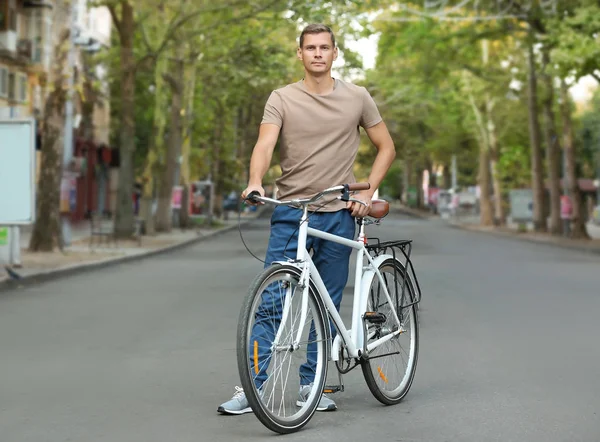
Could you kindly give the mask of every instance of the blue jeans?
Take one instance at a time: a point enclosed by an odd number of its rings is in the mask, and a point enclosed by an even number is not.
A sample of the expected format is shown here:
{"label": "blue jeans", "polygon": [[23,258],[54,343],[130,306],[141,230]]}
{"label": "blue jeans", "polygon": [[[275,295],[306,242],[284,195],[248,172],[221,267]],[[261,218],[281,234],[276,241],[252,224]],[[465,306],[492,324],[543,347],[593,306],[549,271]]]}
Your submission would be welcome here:
{"label": "blue jeans", "polygon": [[[312,259],[326,287],[337,310],[339,311],[344,288],[347,282],[349,270],[349,260],[352,249],[346,246],[307,235],[307,250],[312,253]],[[266,255],[265,268],[275,261],[284,261],[296,257],[299,221],[302,214],[301,210],[285,206],[277,206],[271,218],[271,232]],[[266,289],[263,295],[262,303],[256,316],[250,342],[258,342],[258,359],[259,367],[268,367],[270,358],[269,350],[282,317],[282,301],[279,296],[280,291]],[[355,221],[348,210],[344,209],[336,212],[309,213],[308,226],[353,240],[355,233]],[[301,365],[300,371],[301,385],[308,385],[314,381],[316,365],[316,342],[307,347],[307,362]],[[260,388],[267,378],[266,369],[261,369],[255,378],[256,387]],[[309,340],[315,340],[314,325],[309,336]],[[252,373],[254,373],[254,357],[250,355]],[[336,331],[332,326],[332,337]],[[249,351],[253,353],[253,347]]]}

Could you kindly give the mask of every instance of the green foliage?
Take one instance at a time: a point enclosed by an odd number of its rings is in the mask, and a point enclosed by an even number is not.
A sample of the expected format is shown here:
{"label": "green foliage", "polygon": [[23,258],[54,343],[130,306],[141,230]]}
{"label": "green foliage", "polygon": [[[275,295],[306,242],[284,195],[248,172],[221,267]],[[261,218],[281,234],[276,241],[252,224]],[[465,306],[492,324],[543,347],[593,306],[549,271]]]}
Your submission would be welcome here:
{"label": "green foliage", "polygon": [[[366,85],[373,93],[395,140],[400,158],[408,159],[422,169],[430,165],[449,165],[452,155],[456,155],[462,171],[465,185],[473,185],[476,178],[477,160],[476,126],[470,105],[465,93],[463,80],[465,73],[476,78],[478,91],[498,91],[507,90],[510,77],[495,66],[482,74],[480,49],[458,24],[441,23],[430,20],[414,22],[383,21],[375,28],[381,32],[380,36],[376,69],[368,73]],[[387,13],[383,15],[392,19],[402,15],[401,13]]]}
{"label": "green foliage", "polygon": [[380,188],[380,197],[389,198],[396,200],[401,198],[402,181],[403,173],[402,169],[402,165],[400,161],[395,161],[389,170],[386,176],[382,182]]}
{"label": "green foliage", "polygon": [[522,145],[506,145],[501,150],[501,154],[498,163],[498,174],[506,192],[512,189],[529,188],[531,183],[531,178],[530,155],[528,148]]}
{"label": "green foliage", "polygon": [[[243,185],[251,151],[255,142],[265,103],[271,91],[301,78],[302,68],[296,57],[297,40],[300,30],[306,23],[320,21],[331,25],[336,33],[338,45],[343,50],[348,69],[356,69],[361,62],[356,55],[345,49],[345,36],[359,34],[362,28],[353,29],[348,25],[359,15],[380,3],[372,1],[366,3],[356,0],[336,0],[328,3],[322,2],[259,0],[251,3],[233,0],[216,4],[208,1],[153,0],[136,6],[136,26],[134,36],[134,51],[136,62],[136,150],[134,156],[135,169],[138,176],[144,169],[150,146],[164,144],[168,138],[170,92],[156,84],[156,70],[162,60],[173,61],[179,51],[185,53],[185,63],[197,71],[190,118],[191,141],[190,165],[191,179],[206,179],[213,169],[219,171],[217,178],[220,190],[236,189]],[[111,102],[111,144],[118,146],[122,113],[120,101],[120,49],[118,35],[114,31],[112,47],[103,57],[109,71]],[[168,121],[162,138],[156,126],[160,121]],[[164,167],[164,159],[159,154],[157,168]],[[159,116],[155,114],[157,100],[164,104],[158,106]]]}
{"label": "green foliage", "polygon": [[[347,64],[343,73],[355,72],[360,65],[360,55],[347,50],[347,39],[379,33],[379,44],[376,68],[366,73],[362,82],[375,98],[396,144],[399,160],[410,159],[415,170],[449,165],[452,155],[457,155],[461,185],[472,185],[476,182],[478,158],[478,125],[466,88],[466,77],[476,105],[483,112],[486,96],[494,101],[493,114],[500,152],[499,169],[505,188],[524,186],[529,178],[527,110],[525,84],[527,72],[522,41],[527,20],[544,29],[541,41],[552,48],[551,57],[560,74],[570,73],[577,77],[594,73],[600,61],[598,38],[600,27],[600,11],[596,1],[582,0],[560,3],[561,19],[557,20],[539,10],[533,10],[525,21],[462,22],[425,20],[412,22],[392,21],[408,14],[388,6],[398,3],[390,0],[331,0],[327,2],[299,0],[244,2],[240,0],[227,0],[223,2],[167,0],[152,0],[136,6],[137,27],[134,36],[134,52],[138,62],[136,74],[136,148],[134,161],[137,173],[141,172],[150,146],[156,142],[156,121],[166,121],[164,140],[168,135],[170,93],[165,86],[157,97],[155,74],[160,61],[170,66],[179,48],[185,48],[185,64],[197,70],[190,120],[192,147],[190,157],[191,179],[205,179],[218,164],[220,190],[238,189],[244,185],[251,151],[255,143],[266,99],[272,90],[302,78],[302,68],[295,55],[299,31],[308,22],[323,22],[332,26]],[[121,121],[119,43],[114,31],[112,48],[103,56],[111,77],[111,143],[117,147],[119,125]],[[589,170],[592,163],[590,133],[595,121],[592,113],[581,117],[579,139],[585,148],[582,154],[582,170]],[[365,139],[358,156],[357,174],[366,174],[376,153]],[[382,186],[386,193],[395,196],[402,171],[395,164]],[[488,64],[482,62],[481,41],[484,37],[491,41]],[[491,11],[495,2],[479,1],[480,7]],[[380,20],[370,21],[368,13],[378,11]],[[162,113],[157,119],[155,112],[157,98],[165,105],[157,106]],[[461,10],[459,14],[468,15],[473,11]],[[414,1],[415,9],[424,2]]]}
{"label": "green foliage", "polygon": [[565,11],[562,17],[550,19],[548,28],[549,32],[548,38],[549,42],[553,47],[552,58],[559,68],[559,72],[563,75],[573,74],[578,79],[586,75],[594,75],[600,82],[600,75],[598,71],[600,67],[600,3],[581,0],[570,2],[570,9]]}

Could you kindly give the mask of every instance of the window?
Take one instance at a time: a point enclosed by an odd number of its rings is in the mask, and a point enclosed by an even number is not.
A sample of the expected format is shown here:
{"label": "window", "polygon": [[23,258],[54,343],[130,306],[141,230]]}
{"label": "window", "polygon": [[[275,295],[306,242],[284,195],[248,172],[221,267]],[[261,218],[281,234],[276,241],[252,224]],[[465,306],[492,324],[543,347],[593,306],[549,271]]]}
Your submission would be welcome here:
{"label": "window", "polygon": [[8,22],[9,28],[12,32],[17,30],[17,9],[16,0],[8,0]]}
{"label": "window", "polygon": [[5,0],[0,3],[0,32],[9,31],[17,31],[17,13],[16,0]]}
{"label": "window", "polygon": [[27,76],[23,74],[19,74],[18,77],[18,83],[17,100],[20,102],[27,102],[28,96],[28,80]]}
{"label": "window", "polygon": [[11,100],[15,100],[16,98],[16,78],[14,73],[9,72],[8,77],[8,99]]}
{"label": "window", "polygon": [[33,32],[30,32],[30,36],[32,40],[32,61],[35,63],[41,63],[43,59],[44,46],[43,45],[43,33],[45,28],[44,19],[40,10],[35,9],[32,14],[31,19],[31,23],[33,23]]}
{"label": "window", "polygon": [[9,97],[8,96],[8,70],[6,67],[0,66],[0,97],[5,98]]}

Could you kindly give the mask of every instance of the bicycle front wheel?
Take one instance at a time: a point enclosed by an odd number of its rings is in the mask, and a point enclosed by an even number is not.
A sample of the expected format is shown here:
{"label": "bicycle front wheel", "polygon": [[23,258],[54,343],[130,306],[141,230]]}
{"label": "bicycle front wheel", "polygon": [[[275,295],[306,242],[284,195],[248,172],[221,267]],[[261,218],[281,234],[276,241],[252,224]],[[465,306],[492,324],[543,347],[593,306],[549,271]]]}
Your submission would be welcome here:
{"label": "bicycle front wheel", "polygon": [[[415,294],[411,280],[406,275],[404,266],[392,257],[382,262],[379,266],[383,282],[375,275],[371,283],[367,303],[367,311],[379,313],[380,323],[367,323],[367,344],[371,343],[390,334],[400,330],[400,333],[370,351],[367,358],[361,360],[362,369],[365,380],[374,397],[382,403],[388,405],[398,404],[406,395],[412,384],[416,370],[418,353],[419,332],[418,327],[418,311],[414,302]],[[391,305],[384,291],[385,286],[391,298]],[[394,315],[394,309],[397,313],[399,323]]]}
{"label": "bicycle front wheel", "polygon": [[[299,284],[300,270],[293,266],[277,264],[267,268],[254,281],[244,302],[240,316],[238,331],[237,357],[240,380],[249,403],[259,420],[268,428],[277,433],[289,433],[297,431],[306,425],[315,412],[323,391],[327,373],[328,348],[327,344],[328,332],[325,319],[325,312],[311,286],[306,294]],[[309,394],[306,387],[300,395],[300,388],[312,384]]]}

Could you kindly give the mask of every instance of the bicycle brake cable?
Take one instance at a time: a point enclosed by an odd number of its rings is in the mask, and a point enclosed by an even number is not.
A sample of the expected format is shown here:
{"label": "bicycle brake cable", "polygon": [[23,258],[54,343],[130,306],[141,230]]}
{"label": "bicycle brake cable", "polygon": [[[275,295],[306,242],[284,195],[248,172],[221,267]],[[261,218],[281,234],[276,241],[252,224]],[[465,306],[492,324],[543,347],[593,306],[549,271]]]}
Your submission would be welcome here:
{"label": "bicycle brake cable", "polygon": [[291,240],[294,236],[300,227],[303,222],[308,222],[312,215],[316,213],[322,208],[327,205],[336,200],[338,198],[334,198],[318,206],[312,213],[308,215],[306,220],[302,222],[300,222],[294,231],[288,239],[283,252],[284,258],[288,246]]}
{"label": "bicycle brake cable", "polygon": [[[241,240],[249,254],[262,263],[265,264],[265,261],[259,258],[254,254],[252,252],[249,248],[244,240],[241,227],[241,217],[242,209],[240,204],[240,208],[238,212],[238,228],[240,235]],[[329,204],[338,198],[334,198],[320,205],[310,214],[308,216],[305,222],[307,222],[313,214],[317,213],[320,209]],[[283,254],[285,258],[285,253],[289,244],[289,243],[296,233],[300,227],[301,223],[299,224],[289,238],[284,248]],[[247,197],[244,201],[248,201]]]}
{"label": "bicycle brake cable", "polygon": [[[238,227],[240,235],[240,237],[247,251],[255,258],[259,261],[264,264],[266,262],[265,261],[259,258],[251,252],[244,240],[242,233],[241,224],[241,219],[242,207],[241,204],[238,213]],[[248,200],[249,199],[245,197],[244,202]]]}

